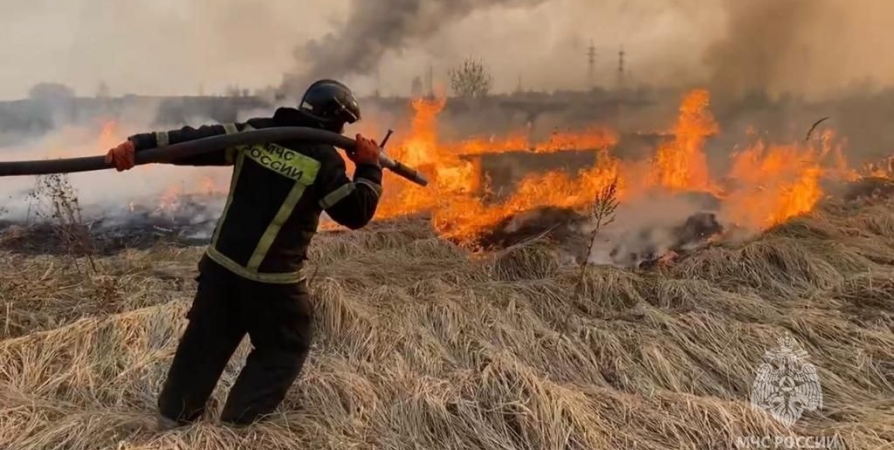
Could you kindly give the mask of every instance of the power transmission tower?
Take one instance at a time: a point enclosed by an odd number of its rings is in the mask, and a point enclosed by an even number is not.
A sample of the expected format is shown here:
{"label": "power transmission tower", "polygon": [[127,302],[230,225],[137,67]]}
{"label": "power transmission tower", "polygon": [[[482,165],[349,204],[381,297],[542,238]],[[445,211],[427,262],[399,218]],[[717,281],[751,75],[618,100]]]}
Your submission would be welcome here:
{"label": "power transmission tower", "polygon": [[381,87],[380,76],[380,70],[377,66],[375,74],[375,80],[376,84],[375,88],[374,95],[375,98],[379,98],[381,94],[380,87]]}
{"label": "power transmission tower", "polygon": [[411,94],[413,98],[418,98],[423,96],[423,85],[421,77],[417,76],[413,78],[411,86]]}
{"label": "power transmission tower", "polygon": [[624,125],[624,101],[625,103],[624,94],[624,87],[625,59],[626,53],[621,45],[618,55],[617,81],[618,85],[617,87],[618,93],[617,128],[622,129]]}
{"label": "power transmission tower", "polygon": [[624,89],[625,61],[626,52],[624,50],[622,45],[619,51],[619,56],[617,72],[618,80],[618,90],[620,91]]}
{"label": "power transmission tower", "polygon": [[591,41],[586,54],[588,58],[588,81],[590,89],[595,88],[595,64],[597,55],[595,46],[592,40]]}

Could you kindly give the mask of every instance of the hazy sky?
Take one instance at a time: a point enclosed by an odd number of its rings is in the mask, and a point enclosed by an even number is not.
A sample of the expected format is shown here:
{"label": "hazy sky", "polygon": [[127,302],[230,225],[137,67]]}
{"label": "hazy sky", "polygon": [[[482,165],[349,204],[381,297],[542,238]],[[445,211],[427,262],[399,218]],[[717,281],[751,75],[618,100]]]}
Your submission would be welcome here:
{"label": "hazy sky", "polygon": [[[295,68],[294,48],[335,29],[334,25],[348,19],[349,0],[28,0],[1,0],[0,35],[6,44],[0,48],[0,98],[22,98],[33,84],[40,81],[63,82],[75,88],[79,95],[93,95],[101,79],[106,81],[113,93],[169,94],[196,93],[202,84],[207,92],[221,91],[230,82],[253,88],[280,82],[284,72]],[[406,92],[414,75],[421,74],[430,61],[440,71],[470,53],[487,59],[494,71],[498,88],[513,89],[520,73],[525,72],[522,82],[529,87],[582,83],[586,74],[585,49],[591,38],[600,46],[599,65],[606,82],[610,81],[620,44],[625,44],[633,71],[639,58],[653,58],[672,45],[687,46],[698,44],[691,25],[695,19],[670,9],[651,7],[649,1],[550,0],[534,10],[492,10],[476,13],[399,53],[393,52],[383,61],[380,78],[384,90]],[[562,63],[567,69],[551,71],[533,69],[544,59]],[[370,89],[371,76],[364,86]]]}
{"label": "hazy sky", "polygon": [[[661,84],[717,79],[741,84],[756,80],[769,86],[790,87],[805,84],[803,71],[813,72],[813,85],[841,85],[869,75],[884,83],[894,80],[894,65],[882,49],[894,36],[885,19],[894,10],[888,0],[543,0],[539,7],[514,9],[494,8],[475,11],[443,26],[431,36],[410,36],[388,52],[380,64],[381,87],[385,93],[407,94],[412,77],[423,74],[428,63],[433,65],[436,77],[443,80],[447,69],[469,54],[483,58],[492,69],[497,91],[514,90],[520,75],[524,87],[542,89],[582,87],[586,80],[586,48],[592,38],[598,47],[597,72],[600,85],[614,84],[619,47],[624,45],[633,79]],[[302,68],[293,50],[349,22],[352,0],[0,0],[0,62],[0,99],[23,98],[33,84],[43,81],[63,82],[75,88],[79,95],[93,95],[103,79],[114,94],[197,94],[201,85],[206,93],[220,93],[229,83],[251,88],[280,84],[284,72]],[[374,74],[351,80],[360,92],[373,88]],[[387,0],[364,0],[388,5]]]}
{"label": "hazy sky", "polygon": [[32,84],[41,81],[63,82],[75,88],[80,95],[93,95],[101,79],[105,80],[113,93],[169,94],[196,93],[202,83],[207,91],[219,91],[232,82],[253,87],[279,83],[283,72],[294,65],[291,53],[297,43],[322,33],[330,27],[329,23],[346,5],[346,1],[330,0],[124,0],[0,0],[0,36],[5,44],[0,47],[0,98],[23,97]]}

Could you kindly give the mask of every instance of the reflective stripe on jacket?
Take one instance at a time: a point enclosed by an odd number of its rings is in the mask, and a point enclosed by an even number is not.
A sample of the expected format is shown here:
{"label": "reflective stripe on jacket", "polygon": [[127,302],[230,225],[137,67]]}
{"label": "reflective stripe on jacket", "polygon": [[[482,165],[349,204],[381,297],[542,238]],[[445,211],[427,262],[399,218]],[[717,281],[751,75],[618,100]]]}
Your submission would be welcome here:
{"label": "reflective stripe on jacket", "polygon": [[[373,218],[382,190],[382,170],[375,166],[361,165],[356,168],[353,180],[347,178],[345,162],[334,147],[325,145],[311,145],[301,142],[280,142],[249,146],[240,146],[174,161],[175,165],[216,166],[234,166],[227,200],[206,253],[211,260],[244,278],[267,283],[296,283],[304,278],[301,271],[311,239],[317,230],[321,213],[325,211],[335,222],[352,229],[362,228]],[[246,122],[148,133],[131,136],[137,151],[227,133],[234,133],[278,126],[311,126],[296,109],[280,107],[272,118],[251,119]]]}

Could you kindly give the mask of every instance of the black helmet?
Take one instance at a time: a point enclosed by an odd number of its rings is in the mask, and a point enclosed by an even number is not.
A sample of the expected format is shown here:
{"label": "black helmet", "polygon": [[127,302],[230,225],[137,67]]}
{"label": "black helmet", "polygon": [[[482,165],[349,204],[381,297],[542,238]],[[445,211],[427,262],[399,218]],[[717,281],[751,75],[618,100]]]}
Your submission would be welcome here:
{"label": "black helmet", "polygon": [[357,122],[361,117],[359,106],[355,96],[347,86],[335,80],[325,79],[314,82],[309,86],[304,95],[298,109],[311,119],[319,122],[323,128],[341,133],[346,123],[351,124]]}

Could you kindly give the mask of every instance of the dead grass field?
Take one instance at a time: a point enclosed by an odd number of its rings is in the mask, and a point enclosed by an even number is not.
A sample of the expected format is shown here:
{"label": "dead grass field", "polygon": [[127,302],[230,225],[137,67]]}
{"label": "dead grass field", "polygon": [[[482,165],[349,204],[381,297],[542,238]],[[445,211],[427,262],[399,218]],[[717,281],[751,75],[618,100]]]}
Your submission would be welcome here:
{"label": "dead grass field", "polygon": [[[14,450],[61,449],[619,449],[733,449],[739,436],[788,435],[839,436],[848,449],[894,449],[894,203],[878,201],[871,204],[832,204],[743,245],[711,247],[673,265],[647,272],[597,268],[585,275],[585,294],[576,295],[577,267],[562,267],[548,249],[533,245],[497,255],[471,257],[466,251],[437,239],[424,223],[409,221],[368,231],[318,235],[312,251],[317,326],[315,344],[304,374],[272,421],[236,431],[218,424],[217,411],[246,354],[248,342],[244,342],[215,393],[210,418],[185,429],[162,433],[154,431],[155,398],[176,346],[193,293],[196,263],[202,249],[164,246],[97,257],[98,274],[80,275],[62,258],[0,251],[4,269],[0,275],[0,448]],[[809,412],[789,430],[749,405],[749,394],[761,356],[789,331],[817,366],[824,396],[822,411]]]}

